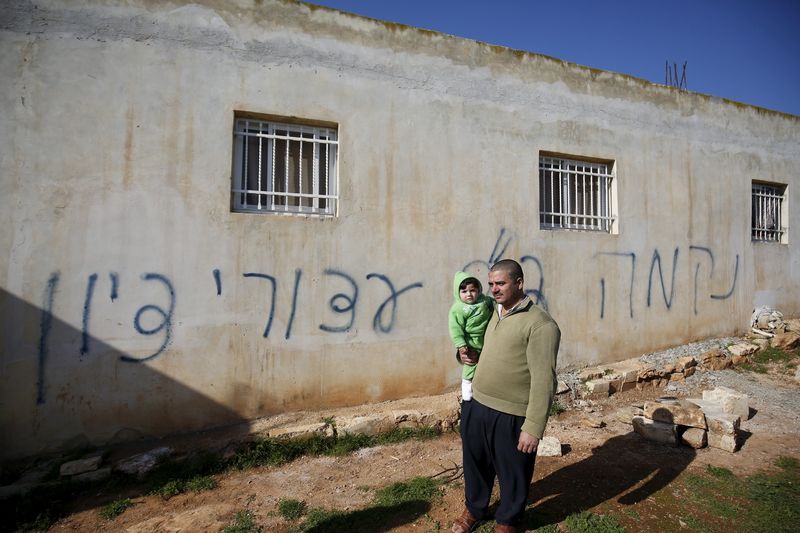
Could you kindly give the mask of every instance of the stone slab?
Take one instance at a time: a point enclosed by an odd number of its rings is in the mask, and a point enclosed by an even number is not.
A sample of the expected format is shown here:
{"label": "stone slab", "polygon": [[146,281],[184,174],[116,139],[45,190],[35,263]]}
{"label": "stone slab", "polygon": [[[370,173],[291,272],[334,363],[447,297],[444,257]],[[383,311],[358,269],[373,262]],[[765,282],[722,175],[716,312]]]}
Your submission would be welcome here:
{"label": "stone slab", "polygon": [[94,471],[86,472],[72,477],[72,481],[101,481],[107,479],[111,476],[111,466],[106,466],[108,467],[101,468]]}
{"label": "stone slab", "polygon": [[609,396],[610,390],[610,382],[604,379],[593,379],[585,382],[586,392],[586,397],[590,398],[605,397]]}
{"label": "stone slab", "polygon": [[72,476],[97,470],[102,461],[102,455],[67,462],[61,465],[59,471],[61,476]]}
{"label": "stone slab", "polygon": [[746,343],[741,343],[733,345],[727,347],[728,351],[734,356],[747,356],[757,352],[760,347],[754,344]]}
{"label": "stone slab", "polygon": [[720,404],[723,412],[738,415],[745,421],[749,418],[748,396],[744,394],[729,388],[721,386],[709,391],[703,391],[703,399],[713,401]]}
{"label": "stone slab", "polygon": [[644,416],[658,422],[699,428],[705,430],[706,428],[706,420],[702,409],[693,403],[685,401],[679,401],[675,403],[645,402],[644,409]]}
{"label": "stone slab", "polygon": [[271,438],[310,438],[316,435],[333,435],[332,429],[329,424],[322,422],[318,423],[276,428],[269,430],[268,435]]}
{"label": "stone slab", "polygon": [[717,402],[709,400],[693,399],[687,399],[686,401],[693,403],[702,409],[705,415],[708,431],[717,434],[736,435],[740,426],[741,418],[739,415],[725,413],[722,409],[722,405]]}
{"label": "stone slab", "polygon": [[711,447],[724,450],[733,453],[738,450],[738,442],[736,436],[732,435],[727,435],[712,433],[709,432],[707,436],[708,440],[708,446]]}
{"label": "stone slab", "polygon": [[[339,433],[350,434],[361,434],[373,436],[390,431],[395,425],[391,418],[383,416],[359,416],[337,423],[337,429]],[[416,426],[418,422],[410,421],[405,422],[411,426]],[[399,426],[404,427],[403,422]]]}
{"label": "stone slab", "polygon": [[641,416],[635,416],[632,420],[634,431],[647,439],[656,442],[664,444],[676,445],[678,441],[677,438],[677,426],[673,424],[669,424],[652,420]]}
{"label": "stone slab", "polygon": [[707,431],[699,428],[691,427],[685,430],[681,436],[681,442],[693,448],[698,449],[703,448],[707,446]]}

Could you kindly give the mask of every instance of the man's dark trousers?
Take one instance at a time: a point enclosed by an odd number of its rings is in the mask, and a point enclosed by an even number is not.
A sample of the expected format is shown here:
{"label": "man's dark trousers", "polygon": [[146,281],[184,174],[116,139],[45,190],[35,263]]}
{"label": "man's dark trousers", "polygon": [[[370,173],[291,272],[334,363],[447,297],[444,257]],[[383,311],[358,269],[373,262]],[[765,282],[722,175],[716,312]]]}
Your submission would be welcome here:
{"label": "man's dark trousers", "polygon": [[522,519],[533,474],[536,455],[520,452],[517,448],[521,428],[526,418],[500,412],[485,406],[474,400],[462,402],[460,427],[462,442],[465,485],[466,507],[475,518],[482,519],[487,518],[487,509],[496,475],[500,486],[500,503],[493,517],[498,524],[517,525]]}

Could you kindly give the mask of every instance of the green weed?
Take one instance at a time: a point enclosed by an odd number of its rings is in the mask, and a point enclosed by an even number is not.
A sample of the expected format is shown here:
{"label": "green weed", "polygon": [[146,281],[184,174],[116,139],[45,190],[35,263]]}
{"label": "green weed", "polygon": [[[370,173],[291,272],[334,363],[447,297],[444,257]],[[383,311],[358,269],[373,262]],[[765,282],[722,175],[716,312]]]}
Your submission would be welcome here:
{"label": "green weed", "polygon": [[414,501],[421,501],[430,502],[437,498],[441,495],[441,489],[438,482],[428,477],[417,477],[405,482],[398,482],[376,491],[375,504],[381,506],[394,506],[402,503]]}
{"label": "green weed", "polygon": [[99,515],[106,520],[112,520],[123,513],[124,511],[133,506],[133,502],[129,499],[125,498],[126,499],[118,499],[102,507],[99,511]]}
{"label": "green weed", "polygon": [[553,401],[549,409],[549,416],[555,416],[565,411],[565,407],[561,405],[558,401]]}
{"label": "green weed", "polygon": [[281,499],[278,504],[278,512],[285,520],[294,521],[304,515],[307,509],[307,503],[301,500],[291,499]]}
{"label": "green weed", "polygon": [[263,529],[256,524],[254,513],[249,510],[242,510],[237,512],[231,524],[223,529],[223,533],[260,533]]}
{"label": "green weed", "polygon": [[619,525],[615,519],[609,516],[594,514],[588,511],[571,514],[566,518],[565,523],[567,529],[567,533],[624,533],[625,529]]}
{"label": "green weed", "polygon": [[723,467],[716,467],[710,464],[706,467],[706,471],[714,477],[721,480],[735,480],[735,475],[731,471]]}

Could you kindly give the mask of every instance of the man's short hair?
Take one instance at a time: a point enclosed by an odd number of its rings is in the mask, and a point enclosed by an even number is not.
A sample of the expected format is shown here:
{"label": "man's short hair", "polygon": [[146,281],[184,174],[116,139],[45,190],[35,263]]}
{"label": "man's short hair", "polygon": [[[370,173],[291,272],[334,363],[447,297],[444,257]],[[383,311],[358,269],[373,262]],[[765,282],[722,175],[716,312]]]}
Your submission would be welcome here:
{"label": "man's short hair", "polygon": [[523,271],[521,266],[518,262],[511,259],[503,259],[493,264],[489,271],[505,271],[511,280],[524,279]]}

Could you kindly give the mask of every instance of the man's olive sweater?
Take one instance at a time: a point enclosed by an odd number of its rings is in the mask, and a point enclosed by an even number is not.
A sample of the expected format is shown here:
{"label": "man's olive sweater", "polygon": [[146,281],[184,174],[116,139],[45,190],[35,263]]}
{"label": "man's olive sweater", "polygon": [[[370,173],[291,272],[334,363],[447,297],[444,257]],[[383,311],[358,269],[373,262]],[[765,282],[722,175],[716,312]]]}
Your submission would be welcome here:
{"label": "man's olive sweater", "polygon": [[556,363],[560,339],[560,331],[555,321],[526,297],[515,309],[501,319],[495,311],[485,332],[484,345],[473,381],[473,397],[484,405],[501,412],[526,417],[521,430],[540,439],[544,432],[551,403],[557,386]]}

